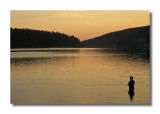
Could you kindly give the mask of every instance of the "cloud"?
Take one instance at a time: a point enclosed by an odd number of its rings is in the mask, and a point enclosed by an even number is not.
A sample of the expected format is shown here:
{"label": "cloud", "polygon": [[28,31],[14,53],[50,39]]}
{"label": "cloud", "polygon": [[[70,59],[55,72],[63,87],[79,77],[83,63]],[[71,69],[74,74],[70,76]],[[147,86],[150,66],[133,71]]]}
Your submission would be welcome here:
{"label": "cloud", "polygon": [[72,13],[62,13],[60,14],[56,14],[56,16],[63,17],[78,17],[78,14]]}

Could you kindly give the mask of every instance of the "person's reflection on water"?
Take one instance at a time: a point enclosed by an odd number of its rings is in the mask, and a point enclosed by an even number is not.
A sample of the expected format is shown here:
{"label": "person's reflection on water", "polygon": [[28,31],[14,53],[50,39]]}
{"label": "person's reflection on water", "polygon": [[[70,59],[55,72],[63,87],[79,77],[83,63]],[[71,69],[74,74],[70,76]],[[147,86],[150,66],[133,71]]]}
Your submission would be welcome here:
{"label": "person's reflection on water", "polygon": [[129,89],[128,93],[130,97],[130,101],[132,102],[133,100],[134,94],[135,96],[134,87],[135,81],[134,81],[132,76],[130,76],[130,80],[128,84],[129,88]]}

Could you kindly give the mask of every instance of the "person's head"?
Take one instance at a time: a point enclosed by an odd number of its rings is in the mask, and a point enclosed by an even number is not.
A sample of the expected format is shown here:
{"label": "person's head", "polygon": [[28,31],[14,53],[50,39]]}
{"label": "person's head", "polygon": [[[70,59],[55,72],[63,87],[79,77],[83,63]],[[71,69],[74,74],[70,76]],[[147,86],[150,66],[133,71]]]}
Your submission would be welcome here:
{"label": "person's head", "polygon": [[130,76],[130,80],[133,80],[133,76]]}

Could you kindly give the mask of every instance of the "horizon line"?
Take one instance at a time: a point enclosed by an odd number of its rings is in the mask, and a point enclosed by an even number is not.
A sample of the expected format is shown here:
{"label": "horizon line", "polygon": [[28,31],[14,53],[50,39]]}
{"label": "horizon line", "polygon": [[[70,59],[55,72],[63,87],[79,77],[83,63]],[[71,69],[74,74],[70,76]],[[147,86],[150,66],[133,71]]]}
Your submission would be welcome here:
{"label": "horizon line", "polygon": [[[73,36],[79,39],[80,41],[81,42],[86,40],[84,40],[81,41],[81,39],[72,34],[73,35],[71,35],[57,31],[53,31],[41,30],[28,28],[21,28],[13,27],[15,28],[9,27],[12,29],[27,29],[40,31],[49,32],[53,32],[65,34],[69,36]],[[151,26],[149,25],[145,25],[143,26],[129,27],[129,28],[118,30],[106,33],[92,38],[86,39],[87,40],[88,40],[102,36],[110,33],[121,31],[133,28],[137,28]]]}

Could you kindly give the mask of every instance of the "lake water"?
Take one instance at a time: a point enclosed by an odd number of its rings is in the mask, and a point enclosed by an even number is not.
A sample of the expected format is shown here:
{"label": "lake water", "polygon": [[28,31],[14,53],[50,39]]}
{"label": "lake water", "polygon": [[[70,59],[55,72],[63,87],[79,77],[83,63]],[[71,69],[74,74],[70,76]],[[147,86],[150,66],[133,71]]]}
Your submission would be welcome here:
{"label": "lake water", "polygon": [[[49,49],[12,49],[11,56],[11,103],[14,104],[150,104],[150,62],[142,57],[144,54],[129,54],[115,51],[114,49],[82,48],[51,48]],[[134,94],[128,94],[128,83],[130,74],[134,76],[135,83],[135,87]],[[130,97],[134,97],[131,101]]]}

